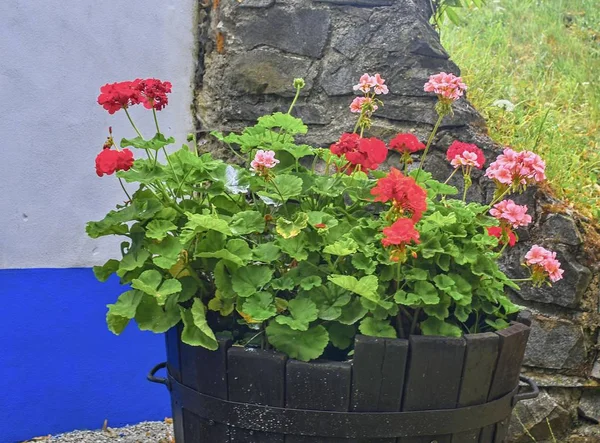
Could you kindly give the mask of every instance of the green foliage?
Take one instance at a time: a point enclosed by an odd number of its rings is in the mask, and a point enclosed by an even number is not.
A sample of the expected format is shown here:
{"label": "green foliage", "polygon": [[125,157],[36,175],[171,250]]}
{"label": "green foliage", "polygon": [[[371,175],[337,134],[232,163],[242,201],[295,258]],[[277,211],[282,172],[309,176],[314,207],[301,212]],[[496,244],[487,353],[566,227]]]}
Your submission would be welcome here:
{"label": "green foliage", "polygon": [[[418,180],[427,190],[428,208],[416,227],[420,234],[420,243],[406,245],[401,260],[382,244],[382,230],[400,216],[389,204],[374,203],[371,191],[377,180],[361,171],[347,174],[330,169],[321,175],[316,170],[326,164],[344,166],[327,151],[295,142],[295,136],[306,134],[307,128],[300,119],[281,112],[259,118],[257,124],[237,134],[212,134],[242,158],[239,164],[229,164],[185,147],[167,155],[168,162],[162,165],[151,153],[174,141],[159,134],[149,141],[138,137],[121,143],[150,152],[148,160],[138,159],[130,170],[118,172],[119,177],[141,186],[126,205],[109,212],[102,220],[88,223],[87,232],[93,238],[108,235],[123,235],[122,257],[93,268],[97,278],[104,281],[114,274],[132,287],[108,307],[107,322],[110,330],[119,335],[132,319],[140,329],[160,333],[183,322],[182,340],[189,345],[217,349],[217,332],[228,332],[239,341],[260,342],[303,361],[315,359],[332,349],[350,354],[356,333],[389,338],[415,333],[458,336],[464,333],[503,328],[516,309],[503,291],[514,284],[498,268],[498,240],[487,235],[486,228],[495,224],[484,206],[447,198],[457,190],[435,180],[422,170]],[[273,150],[279,163],[267,171],[251,171],[250,161],[258,150]]]}

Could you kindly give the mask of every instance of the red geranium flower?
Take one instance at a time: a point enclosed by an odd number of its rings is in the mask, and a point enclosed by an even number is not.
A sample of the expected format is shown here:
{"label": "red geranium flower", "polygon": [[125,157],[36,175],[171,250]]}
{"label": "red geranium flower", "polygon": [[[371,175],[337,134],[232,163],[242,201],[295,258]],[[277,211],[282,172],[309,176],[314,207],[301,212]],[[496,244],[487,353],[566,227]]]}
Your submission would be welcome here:
{"label": "red geranium flower", "polygon": [[118,151],[119,156],[117,160],[117,170],[123,170],[127,171],[133,166],[134,160],[133,153],[128,149],[123,149],[122,151]]}
{"label": "red geranium flower", "polygon": [[96,163],[96,172],[99,177],[105,175],[110,175],[119,170],[129,170],[132,166],[134,162],[133,154],[128,148],[121,151],[113,150],[109,148],[104,148],[96,158],[95,165]]}
{"label": "red geranium flower", "polygon": [[384,238],[382,240],[382,244],[386,247],[394,245],[403,247],[413,241],[416,245],[420,242],[419,237],[419,232],[415,229],[413,221],[409,219],[399,219],[390,226],[383,229]]}
{"label": "red geranium flower", "polygon": [[376,186],[371,190],[371,194],[375,197],[375,201],[386,202],[391,201],[396,210],[403,216],[409,216],[414,223],[420,220],[427,207],[426,199],[427,195],[425,190],[417,184],[413,178],[404,176],[399,170],[392,167],[388,175],[378,180]]}
{"label": "red geranium flower", "polygon": [[425,149],[426,145],[421,142],[418,139],[415,135],[408,133],[402,133],[393,138],[390,142],[390,148],[401,153],[414,153],[419,151]]}
{"label": "red geranium flower", "polygon": [[101,92],[98,98],[98,103],[111,114],[113,114],[121,109],[125,109],[132,105],[140,103],[140,94],[137,88],[139,80],[131,81],[118,82],[111,84],[107,84],[101,87]]}
{"label": "red geranium flower", "polygon": [[356,151],[358,148],[360,137],[357,133],[343,133],[340,138],[339,141],[331,145],[330,149],[333,154],[340,157],[348,152]]}
{"label": "red geranium flower", "polygon": [[332,153],[341,157],[343,154],[350,164],[344,169],[349,173],[355,170],[360,166],[361,170],[365,171],[377,169],[380,164],[386,159],[388,150],[384,142],[376,138],[362,138],[357,134],[346,133],[341,136],[339,141],[331,145],[330,149]]}
{"label": "red geranium flower", "polygon": [[141,99],[144,105],[148,109],[162,110],[168,103],[167,93],[171,93],[172,84],[167,81],[164,82],[157,79],[146,79],[144,80],[136,80],[138,90],[141,94]]}
{"label": "red geranium flower", "polygon": [[466,151],[477,155],[477,163],[479,164],[478,169],[482,169],[485,162],[485,158],[482,150],[475,145],[458,141],[454,141],[449,147],[446,154],[447,160],[451,162],[456,156],[460,156]]}
{"label": "red geranium flower", "polygon": [[496,227],[488,227],[487,229],[488,235],[493,236],[498,238],[501,244],[503,244],[503,233],[504,229],[505,229],[508,236],[508,244],[511,248],[516,244],[517,240],[516,236],[512,230],[508,228]]}

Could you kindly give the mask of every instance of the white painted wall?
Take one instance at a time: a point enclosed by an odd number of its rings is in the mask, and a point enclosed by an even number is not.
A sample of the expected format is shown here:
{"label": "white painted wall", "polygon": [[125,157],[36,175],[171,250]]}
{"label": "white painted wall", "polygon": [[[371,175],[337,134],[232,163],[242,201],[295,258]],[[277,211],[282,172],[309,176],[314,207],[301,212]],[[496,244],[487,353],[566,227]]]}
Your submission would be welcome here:
{"label": "white painted wall", "polygon": [[[65,267],[87,267],[118,255],[118,241],[94,240],[85,237],[85,221],[99,219],[119,201],[123,194],[114,176],[96,177],[94,161],[106,137],[108,126],[112,125],[117,140],[134,135],[122,111],[111,116],[96,103],[99,87],[105,83],[147,77],[156,77],[174,83],[169,106],[159,113],[162,131],[183,142],[192,125],[191,120],[192,79],[195,66],[195,0],[2,0],[0,4],[0,162],[0,268]],[[152,116],[139,105],[132,113],[145,135],[152,136]]]}

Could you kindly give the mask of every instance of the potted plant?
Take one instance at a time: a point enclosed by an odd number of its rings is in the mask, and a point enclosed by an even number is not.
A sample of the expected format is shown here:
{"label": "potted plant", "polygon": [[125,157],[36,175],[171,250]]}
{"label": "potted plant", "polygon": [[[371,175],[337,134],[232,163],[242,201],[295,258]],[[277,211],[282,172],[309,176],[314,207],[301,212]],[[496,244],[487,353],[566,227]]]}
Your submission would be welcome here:
{"label": "potted plant", "polygon": [[[292,112],[305,81],[294,79],[296,95],[287,113],[268,114],[238,134],[211,133],[217,141],[231,150],[236,162],[227,163],[202,152],[193,136],[175,153],[164,149],[175,141],[161,132],[156,114],[167,105],[171,83],[150,79],[104,85],[98,101],[110,113],[124,111],[138,136],[115,144],[111,133],[96,160],[97,175],[112,174],[139,187],[126,201],[99,221],[87,223],[89,236],[120,235],[126,239],[121,245],[122,258],[93,269],[102,282],[115,272],[128,288],[107,310],[109,330],[119,335],[132,319],[140,329],[166,334],[168,362],[155,367],[149,377],[170,387],[177,442],[422,442],[502,442],[514,401],[536,394],[517,394],[519,371],[529,331],[527,322],[514,322],[519,309],[505,294],[505,287],[519,288],[497,265],[499,255],[518,240],[514,230],[531,222],[526,208],[505,197],[544,179],[544,163],[535,153],[506,150],[484,172],[497,185],[493,201],[486,205],[465,201],[473,169],[483,169],[486,159],[478,146],[456,141],[448,148],[447,158],[464,182],[463,191],[435,180],[423,167],[438,127],[467,88],[458,76],[442,73],[431,76],[424,89],[437,95],[438,121],[425,144],[412,134],[399,134],[387,144],[366,134],[388,88],[381,76],[364,74],[354,88],[359,94],[349,107],[357,116],[356,126],[328,149],[296,142],[309,129]],[[561,279],[562,272],[553,252],[535,245],[523,259],[536,286]],[[157,134],[146,140],[134,125],[127,108],[141,103],[152,111]],[[399,153],[397,164],[388,171],[377,170],[392,151]],[[168,366],[168,379],[155,378],[156,370]]]}

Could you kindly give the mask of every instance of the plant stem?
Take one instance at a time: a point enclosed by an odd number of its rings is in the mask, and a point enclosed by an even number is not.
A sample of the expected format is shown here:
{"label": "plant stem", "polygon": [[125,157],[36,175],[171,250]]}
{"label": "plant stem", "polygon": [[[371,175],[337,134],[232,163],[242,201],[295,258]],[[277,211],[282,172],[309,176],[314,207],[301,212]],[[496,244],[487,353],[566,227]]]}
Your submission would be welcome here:
{"label": "plant stem", "polygon": [[118,178],[119,182],[121,186],[121,187],[126,195],[129,201],[132,201],[132,199],[128,192],[127,191],[123,183],[121,178],[119,176]]}
{"label": "plant stem", "polygon": [[142,134],[140,132],[134,123],[127,109],[128,108],[123,108],[129,121],[137,134],[140,138],[143,138]]}
{"label": "plant stem", "polygon": [[523,282],[532,281],[532,280],[531,276],[530,278],[513,279],[509,279],[513,282]]}
{"label": "plant stem", "polygon": [[353,133],[356,133],[359,126],[362,120],[364,113],[364,109],[361,109],[361,112],[353,130]]}
{"label": "plant stem", "polygon": [[288,110],[288,115],[291,115],[291,112],[295,105],[298,99],[302,88],[298,87],[296,87],[296,93],[294,98]]}
{"label": "plant stem", "polygon": [[446,180],[444,183],[445,184],[447,184],[455,174],[458,170],[458,168],[455,168],[454,170]]}
{"label": "plant stem", "polygon": [[285,204],[286,202],[282,194],[279,190],[275,183],[272,181],[269,182],[273,185],[273,186],[275,190],[281,199],[282,201],[282,206],[283,206],[287,216],[289,217],[290,215],[287,207]]}
{"label": "plant stem", "polygon": [[501,195],[494,199],[492,201],[488,206],[488,208],[491,208],[493,205],[501,200],[510,192],[511,188],[510,187],[504,191]]}
{"label": "plant stem", "polygon": [[153,106],[152,110],[153,112],[153,116],[156,128],[158,133],[161,133],[158,122],[157,118],[157,114],[155,109]]}
{"label": "plant stem", "polygon": [[421,170],[422,170],[429,150],[435,136],[444,117],[444,114],[439,114],[438,119],[434,126],[433,130],[429,137],[424,153],[422,157],[415,177],[415,181],[417,181],[419,175]]}

